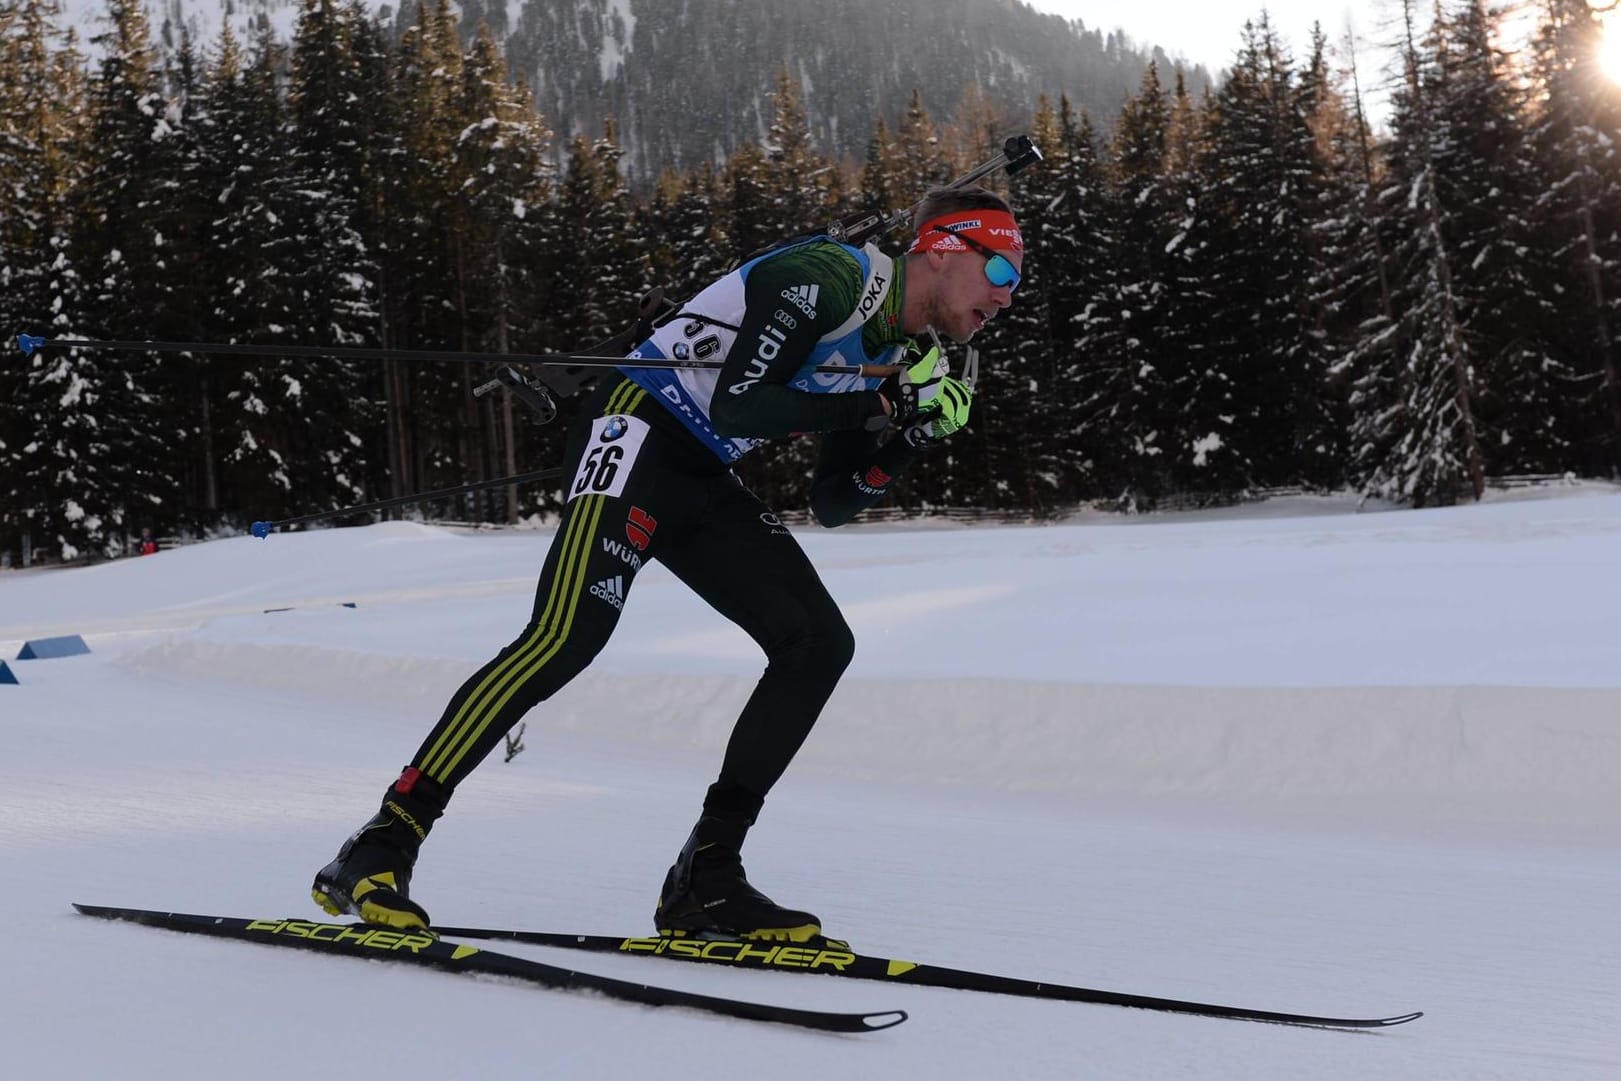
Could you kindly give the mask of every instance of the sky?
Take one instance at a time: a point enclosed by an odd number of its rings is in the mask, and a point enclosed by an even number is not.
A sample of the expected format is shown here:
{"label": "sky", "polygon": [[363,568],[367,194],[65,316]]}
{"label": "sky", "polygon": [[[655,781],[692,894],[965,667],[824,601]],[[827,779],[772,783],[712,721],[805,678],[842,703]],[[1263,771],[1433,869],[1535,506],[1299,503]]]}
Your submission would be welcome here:
{"label": "sky", "polygon": [[1227,67],[1239,46],[1243,24],[1265,11],[1299,56],[1307,48],[1313,23],[1320,21],[1331,42],[1343,38],[1349,20],[1360,37],[1373,31],[1377,5],[1366,2],[1356,4],[1316,3],[1305,0],[1159,0],[1150,4],[1134,0],[1025,0],[1035,9],[1082,21],[1090,29],[1106,31],[1119,28],[1138,43],[1161,46],[1170,56],[1183,56],[1214,71]]}
{"label": "sky", "polygon": [[[1090,29],[1120,29],[1137,42],[1160,46],[1173,57],[1184,56],[1215,71],[1227,66],[1238,49],[1243,24],[1265,11],[1299,58],[1304,58],[1314,23],[1319,23],[1333,46],[1342,48],[1349,32],[1354,34],[1360,56],[1371,51],[1377,65],[1383,46],[1394,40],[1399,6],[1396,0],[1314,3],[1309,0],[1162,0],[1153,4],[1124,0],[1024,0],[1036,9],[1080,20]],[[1491,6],[1510,10],[1504,30],[1511,42],[1525,39],[1535,7],[1506,0],[1491,0]],[[1613,78],[1621,79],[1621,42],[1617,41],[1605,63]],[[1431,5],[1419,3],[1420,16],[1426,19]]]}
{"label": "sky", "polygon": [[[792,527],[855,631],[857,658],[744,847],[751,881],[869,953],[1087,987],[1285,1011],[1371,1017],[1425,1010],[1418,1022],[1378,1032],[1315,1031],[1113,1008],[502,945],[497,950],[624,979],[815,1010],[909,1010],[907,1023],[884,1032],[838,1036],[91,920],[70,902],[264,918],[320,918],[307,893],[312,874],[368,815],[461,680],[521,628],[552,529],[466,530],[405,522],[211,541],[84,568],[0,571],[0,653],[18,682],[0,684],[0,858],[8,947],[0,973],[0,1056],[10,1077],[79,1081],[277,1081],[314,1074],[407,1081],[512,1078],[822,1081],[829,1077],[1382,1081],[1614,1081],[1621,1072],[1621,940],[1613,931],[1621,878],[1621,674],[1615,663],[1615,612],[1621,608],[1621,486],[1589,483],[1492,492],[1482,505],[1400,511],[1343,495],[1280,499],[1223,510],[1123,517],[1088,511],[1051,525]],[[588,672],[528,716],[518,755],[493,754],[463,785],[424,848],[411,891],[442,923],[630,935],[647,933],[657,887],[689,827],[763,661],[755,645],[652,562],[629,589],[619,631]],[[89,653],[49,660],[17,660],[25,640],[80,633]]]}

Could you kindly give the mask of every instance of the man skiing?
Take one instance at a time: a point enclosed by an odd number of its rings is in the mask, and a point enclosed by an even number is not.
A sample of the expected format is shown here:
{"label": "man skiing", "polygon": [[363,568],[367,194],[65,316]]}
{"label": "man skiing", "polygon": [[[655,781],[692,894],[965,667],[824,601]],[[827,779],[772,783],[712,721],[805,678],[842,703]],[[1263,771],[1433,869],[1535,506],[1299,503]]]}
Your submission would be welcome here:
{"label": "man skiing", "polygon": [[[809,503],[819,524],[837,527],[880,498],[925,451],[964,426],[973,389],[948,375],[938,349],[917,344],[927,331],[964,343],[1013,298],[1023,260],[1023,240],[1007,203],[986,189],[957,187],[931,190],[913,213],[914,243],[901,259],[819,237],[794,242],[753,259],[707,287],[656,329],[587,400],[569,436],[565,508],[540,576],[531,619],[520,635],[463,684],[375,814],[315,877],[312,896],[326,911],[396,928],[426,927],[430,917],[407,892],[418,849],[455,789],[529,709],[552,695],[587,666],[610,638],[643,561],[653,558],[756,640],[767,656],[768,666],[732,730],[718,777],[708,790],[696,825],[666,876],[653,920],[658,931],[806,942],[822,933],[817,916],[778,905],[748,883],[739,851],[768,794],[802,744],[854,652],[853,634],[798,544],[767,507],[731,473],[731,463],[768,439],[815,431],[822,441]],[[638,369],[635,358],[706,361],[725,357],[721,368]]]}

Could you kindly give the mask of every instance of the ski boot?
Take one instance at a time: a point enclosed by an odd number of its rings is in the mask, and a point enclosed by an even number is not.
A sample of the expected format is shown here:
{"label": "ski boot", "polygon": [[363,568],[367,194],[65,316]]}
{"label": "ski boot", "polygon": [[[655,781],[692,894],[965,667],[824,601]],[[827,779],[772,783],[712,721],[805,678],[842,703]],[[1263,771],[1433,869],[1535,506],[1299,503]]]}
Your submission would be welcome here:
{"label": "ski boot", "polygon": [[448,796],[440,787],[410,767],[387,792],[379,812],[344,843],[335,859],[316,874],[312,887],[312,898],[329,915],[353,914],[366,923],[401,929],[427,928],[430,917],[422,907],[409,899],[409,880],[421,845],[433,823],[442,815]]}
{"label": "ski boot", "polygon": [[748,824],[707,815],[701,818],[665,879],[653,920],[660,935],[675,937],[719,937],[804,943],[822,940],[819,918],[810,913],[782,907],[753,887],[746,878],[739,851]]}

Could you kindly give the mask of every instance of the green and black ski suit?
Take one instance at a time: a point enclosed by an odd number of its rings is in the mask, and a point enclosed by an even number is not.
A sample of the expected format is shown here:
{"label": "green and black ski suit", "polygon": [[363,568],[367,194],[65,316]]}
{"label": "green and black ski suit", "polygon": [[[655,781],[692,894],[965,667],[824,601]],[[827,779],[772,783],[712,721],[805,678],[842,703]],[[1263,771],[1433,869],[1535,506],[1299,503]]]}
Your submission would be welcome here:
{"label": "green and black ski suit", "polygon": [[[769,663],[733,730],[716,786],[751,793],[755,807],[782,774],[808,734],[854,651],[853,634],[799,545],[770,509],[735,477],[729,464],[767,439],[821,432],[820,458],[811,494],[811,510],[821,525],[838,526],[878,499],[921,452],[898,438],[881,441],[884,410],[874,380],[855,372],[859,365],[892,362],[911,343],[900,327],[903,266],[876,251],[817,238],[763,255],[711,284],[632,353],[625,366],[593,392],[571,432],[566,458],[567,504],[540,576],[531,619],[517,638],[462,685],[411,764],[450,792],[529,709],[552,695],[589,664],[609,639],[644,561],[655,559],[761,645]],[[723,356],[721,369],[635,369],[637,356],[703,360]],[[849,365],[849,373],[812,373],[812,365]]]}

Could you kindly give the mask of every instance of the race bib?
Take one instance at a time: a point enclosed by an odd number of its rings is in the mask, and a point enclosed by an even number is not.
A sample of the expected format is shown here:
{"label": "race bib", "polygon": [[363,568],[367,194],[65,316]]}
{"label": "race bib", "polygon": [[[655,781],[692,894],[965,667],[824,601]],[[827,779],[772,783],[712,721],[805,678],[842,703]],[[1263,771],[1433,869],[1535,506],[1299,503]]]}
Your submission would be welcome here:
{"label": "race bib", "polygon": [[568,500],[584,495],[622,496],[629,476],[649,430],[649,424],[637,418],[615,414],[597,418],[593,424],[587,447],[569,489]]}

